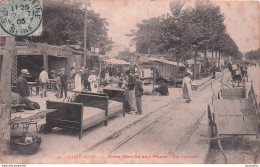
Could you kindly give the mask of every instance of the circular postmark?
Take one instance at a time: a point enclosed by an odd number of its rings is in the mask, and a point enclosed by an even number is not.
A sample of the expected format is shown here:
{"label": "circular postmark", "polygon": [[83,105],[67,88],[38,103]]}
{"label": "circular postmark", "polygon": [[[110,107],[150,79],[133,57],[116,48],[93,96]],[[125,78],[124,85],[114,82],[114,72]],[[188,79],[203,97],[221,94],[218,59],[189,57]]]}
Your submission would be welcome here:
{"label": "circular postmark", "polygon": [[18,36],[22,36],[29,35],[36,31],[39,27],[41,25],[42,17],[42,9],[40,0],[2,0],[0,3],[0,24],[3,30],[7,33],[11,35]]}

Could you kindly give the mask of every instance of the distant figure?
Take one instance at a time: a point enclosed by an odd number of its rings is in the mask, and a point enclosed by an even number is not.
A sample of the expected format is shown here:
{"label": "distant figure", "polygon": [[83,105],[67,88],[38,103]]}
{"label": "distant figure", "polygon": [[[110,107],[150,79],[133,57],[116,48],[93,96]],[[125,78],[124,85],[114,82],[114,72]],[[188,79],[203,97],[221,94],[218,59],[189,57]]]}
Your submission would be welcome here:
{"label": "distant figure", "polygon": [[227,65],[229,70],[231,73],[232,71],[232,66],[230,62],[229,61]]}
{"label": "distant figure", "polygon": [[136,79],[135,84],[135,92],[136,102],[137,110],[136,113],[135,111],[136,115],[141,115],[142,113],[142,106],[141,97],[143,94],[143,88],[142,83],[140,79],[138,74],[136,75],[135,76]]}
{"label": "distant figure", "polygon": [[121,78],[118,77],[116,72],[114,72],[112,77],[111,78],[111,82],[109,82],[113,85],[118,85],[119,79]]}
{"label": "distant figure", "polygon": [[60,98],[61,94],[61,82],[60,75],[61,77],[61,72],[59,72],[56,77],[55,79],[56,83],[56,91],[57,91],[55,95],[57,98],[57,99]]}
{"label": "distant figure", "polygon": [[42,71],[39,76],[39,81],[42,87],[42,92],[40,92],[40,96],[42,97],[44,97],[42,96],[47,97],[47,87],[50,82],[49,81],[48,73],[47,72],[45,68],[46,67],[42,67]]}
{"label": "distant figure", "polygon": [[98,89],[98,82],[97,84],[98,79],[95,73],[95,70],[91,70],[91,74],[88,78],[88,82],[90,82],[90,86],[91,92],[96,93],[97,93]]}
{"label": "distant figure", "polygon": [[63,67],[61,70],[60,81],[61,79],[61,96],[59,97],[63,98],[63,91],[65,95],[65,99],[67,96],[67,75],[65,74],[65,70]]}
{"label": "distant figure", "polygon": [[78,73],[76,74],[75,79],[75,89],[73,90],[82,91],[83,89],[83,85],[82,80],[81,76],[82,78],[82,73],[83,73],[81,69],[80,69]]}
{"label": "distant figure", "polygon": [[90,74],[89,69],[85,69],[85,72],[84,70],[82,76],[84,73],[84,80],[83,85],[83,89],[88,89],[86,90],[90,91],[90,82],[88,80]]}
{"label": "distant figure", "polygon": [[216,69],[216,67],[215,62],[212,67],[212,79],[215,79]]}
{"label": "distant figure", "polygon": [[159,92],[160,94],[164,96],[168,96],[169,94],[168,88],[164,82],[161,82],[159,87],[154,89],[156,90],[155,91]]}
{"label": "distant figure", "polygon": [[191,96],[192,92],[191,87],[192,81],[190,77],[190,74],[187,73],[183,79],[182,89],[183,91],[183,98],[187,100],[186,101],[188,104],[191,100]]}
{"label": "distant figure", "polygon": [[30,75],[30,74],[27,69],[22,69],[21,71],[21,75],[17,78],[16,93],[18,93],[21,97],[26,98],[28,97],[30,93],[29,92],[29,88],[28,83],[26,79],[26,76]]}
{"label": "distant figure", "polygon": [[75,80],[75,74],[76,76],[77,72],[75,68],[76,67],[71,67],[70,76],[71,89],[74,89],[75,87],[75,83],[74,78]]}
{"label": "distant figure", "polygon": [[108,82],[110,82],[110,77],[108,69],[106,69],[105,72],[105,80]]}
{"label": "distant figure", "polygon": [[51,78],[54,79],[57,77],[57,73],[56,70],[53,70],[51,71],[52,75],[51,73]]}

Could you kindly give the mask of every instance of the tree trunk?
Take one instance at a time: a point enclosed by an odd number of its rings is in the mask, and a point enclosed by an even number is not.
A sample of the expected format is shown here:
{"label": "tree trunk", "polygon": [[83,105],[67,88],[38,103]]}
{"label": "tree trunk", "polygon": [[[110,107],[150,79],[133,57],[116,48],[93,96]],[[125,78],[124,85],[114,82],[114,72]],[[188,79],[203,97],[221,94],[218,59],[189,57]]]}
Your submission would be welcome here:
{"label": "tree trunk", "polygon": [[196,72],[197,58],[197,49],[195,49],[194,63],[194,80],[198,79],[197,78],[196,76]]}
{"label": "tree trunk", "polygon": [[212,56],[211,65],[213,63],[214,59],[214,50],[212,48]]}
{"label": "tree trunk", "polygon": [[15,37],[11,36],[12,37],[6,37],[4,51],[1,73],[0,94],[0,120],[1,118],[0,125],[0,156],[4,155],[9,153],[10,131],[11,131],[10,127],[11,111],[10,107],[11,105],[11,73],[12,67],[13,57],[15,53]]}
{"label": "tree trunk", "polygon": [[205,49],[204,54],[204,67],[208,67],[207,56],[207,51]]}
{"label": "tree trunk", "polygon": [[218,67],[220,70],[220,51],[217,53],[219,53],[218,56]]}

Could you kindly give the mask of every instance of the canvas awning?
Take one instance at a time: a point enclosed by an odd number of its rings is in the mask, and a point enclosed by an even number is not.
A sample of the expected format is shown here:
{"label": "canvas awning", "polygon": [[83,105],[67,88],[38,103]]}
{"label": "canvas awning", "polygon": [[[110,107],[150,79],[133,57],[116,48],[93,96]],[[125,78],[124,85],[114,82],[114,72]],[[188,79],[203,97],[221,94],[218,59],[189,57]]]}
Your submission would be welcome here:
{"label": "canvas awning", "polygon": [[[149,61],[157,61],[162,63],[167,64],[178,66],[178,63],[173,61],[166,60],[162,58],[159,59],[155,58],[148,58]],[[184,68],[184,64],[180,62],[179,65],[179,66],[183,66]]]}

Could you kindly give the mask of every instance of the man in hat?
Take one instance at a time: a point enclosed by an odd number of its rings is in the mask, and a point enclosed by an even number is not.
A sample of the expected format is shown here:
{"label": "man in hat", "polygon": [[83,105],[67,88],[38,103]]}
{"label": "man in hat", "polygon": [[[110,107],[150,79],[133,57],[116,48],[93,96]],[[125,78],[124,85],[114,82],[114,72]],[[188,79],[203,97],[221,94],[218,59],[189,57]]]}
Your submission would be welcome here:
{"label": "man in hat", "polygon": [[142,113],[142,106],[141,97],[143,94],[143,88],[142,83],[140,79],[138,74],[135,74],[136,81],[135,82],[135,93],[136,101],[137,111],[135,112],[137,115],[141,115]]}
{"label": "man in hat", "polygon": [[60,79],[61,81],[61,94],[60,98],[63,98],[63,91],[65,95],[65,99],[67,96],[67,75],[65,73],[65,68],[62,68],[61,71]]}
{"label": "man in hat", "polygon": [[126,84],[128,91],[128,96],[129,110],[128,108],[127,113],[130,113],[131,115],[131,111],[135,111],[134,100],[135,102],[135,91],[134,93],[135,83],[134,70],[130,70],[125,73],[129,76],[128,77]]}
{"label": "man in hat", "polygon": [[42,71],[39,76],[39,81],[42,87],[42,92],[40,94],[41,97],[47,97],[47,86],[49,83],[49,79],[48,74],[45,67],[42,67]]}
{"label": "man in hat", "polygon": [[18,93],[21,97],[26,98],[29,96],[29,88],[28,83],[26,79],[26,76],[30,75],[30,74],[27,69],[22,69],[21,71],[21,75],[17,78],[16,93]]}
{"label": "man in hat", "polygon": [[51,73],[52,80],[53,78],[54,80],[57,76],[57,74],[56,70],[52,70]]}

